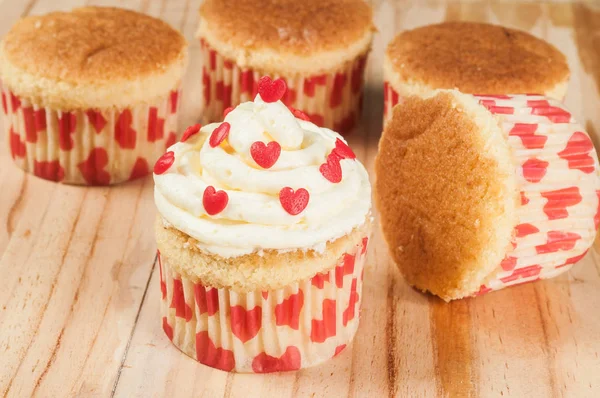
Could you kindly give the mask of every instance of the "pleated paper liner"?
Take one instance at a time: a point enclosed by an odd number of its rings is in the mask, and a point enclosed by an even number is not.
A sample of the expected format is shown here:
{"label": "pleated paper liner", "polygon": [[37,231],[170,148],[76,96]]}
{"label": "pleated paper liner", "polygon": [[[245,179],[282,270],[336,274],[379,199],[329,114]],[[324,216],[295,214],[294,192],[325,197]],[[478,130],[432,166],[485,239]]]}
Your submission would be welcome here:
{"label": "pleated paper liner", "polygon": [[177,273],[169,263],[169,259],[158,255],[160,269],[162,325],[164,332],[176,347],[189,356],[205,365],[226,371],[249,373],[262,373],[297,370],[319,364],[339,354],[353,339],[359,324],[359,312],[362,296],[363,271],[368,240],[367,236],[353,251],[342,256],[335,268],[277,290],[238,293],[226,288],[216,289],[188,279]]}
{"label": "pleated paper liner", "polygon": [[[394,106],[398,104],[403,102],[404,98],[405,98],[409,95],[405,93],[401,95],[401,90],[396,90],[389,81],[384,81],[383,91],[384,97],[384,124],[391,118],[392,114],[392,110]],[[499,97],[505,97],[503,94]]]}
{"label": "pleated paper liner", "polygon": [[392,111],[393,107],[402,101],[402,97],[400,97],[399,93],[395,90],[389,82],[384,81],[384,109],[383,113],[384,123],[392,117]]}
{"label": "pleated paper liner", "polygon": [[34,105],[25,98],[19,98],[5,86],[1,87],[3,123],[11,155],[16,164],[25,171],[45,179],[70,184],[93,185],[105,185],[114,184],[142,177],[150,173],[156,159],[177,139],[176,134],[180,92],[176,90],[166,94],[165,98],[158,99],[148,104],[141,104],[123,109],[92,109],[65,111]]}
{"label": "pleated paper liner", "polygon": [[348,133],[358,121],[362,105],[364,73],[367,53],[363,54],[352,61],[346,63],[340,68],[324,74],[305,77],[301,76],[280,76],[264,70],[255,70],[239,67],[234,62],[223,57],[204,40],[200,39],[203,64],[202,71],[204,109],[203,123],[222,121],[224,109],[240,103],[253,100],[257,93],[258,80],[265,74],[274,78],[281,77],[287,82],[288,91],[282,100],[285,104],[305,112],[316,125],[329,128],[340,133]]}
{"label": "pleated paper liner", "polygon": [[483,95],[475,97],[499,118],[501,129],[506,135],[513,154],[516,166],[515,174],[520,191],[521,205],[517,210],[518,222],[514,234],[513,249],[502,262],[498,269],[480,289],[479,294],[522,283],[556,276],[568,270],[582,258],[593,243],[600,220],[600,187],[598,159],[590,138],[561,103],[538,95],[510,95],[490,96]]}

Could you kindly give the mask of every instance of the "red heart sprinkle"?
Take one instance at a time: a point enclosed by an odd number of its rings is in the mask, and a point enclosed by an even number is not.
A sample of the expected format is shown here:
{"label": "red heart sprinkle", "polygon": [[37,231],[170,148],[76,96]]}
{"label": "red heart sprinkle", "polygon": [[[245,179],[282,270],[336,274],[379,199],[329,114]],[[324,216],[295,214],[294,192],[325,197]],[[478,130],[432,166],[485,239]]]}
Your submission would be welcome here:
{"label": "red heart sprinkle", "polygon": [[208,215],[215,215],[219,213],[224,210],[228,203],[228,196],[226,192],[221,190],[217,191],[215,189],[213,186],[208,186],[205,190],[203,196],[203,205]]}
{"label": "red heart sprinkle", "polygon": [[340,163],[340,159],[337,155],[332,152],[327,158],[326,163],[322,164],[319,169],[324,178],[333,183],[339,183],[342,179],[342,171]]}
{"label": "red heart sprinkle", "polygon": [[263,142],[258,141],[253,143],[250,149],[250,153],[255,162],[260,166],[265,169],[267,169],[271,167],[275,164],[279,157],[281,152],[281,145],[274,141],[269,142],[266,146]]}
{"label": "red heart sprinkle", "polygon": [[340,138],[336,139],[335,147],[332,153],[334,153],[338,156],[343,159],[354,159],[357,157],[356,156],[349,146],[339,139]]}
{"label": "red heart sprinkle", "polygon": [[214,148],[215,147],[219,146],[227,137],[229,133],[230,129],[230,124],[227,122],[223,122],[222,124],[213,131],[210,137],[209,142],[210,146]]}
{"label": "red heart sprinkle", "polygon": [[289,109],[296,118],[307,121],[311,121],[310,117],[305,113],[299,110],[292,107],[288,107]]}
{"label": "red heart sprinkle", "polygon": [[191,137],[199,132],[201,128],[201,124],[196,124],[191,126],[190,126],[185,130],[183,135],[181,139],[181,142],[185,142]]}
{"label": "red heart sprinkle", "polygon": [[259,79],[258,85],[258,92],[264,102],[271,103],[275,102],[281,99],[285,94],[287,90],[287,86],[284,80],[280,78],[273,81],[269,76],[264,76]]}
{"label": "red heart sprinkle", "polygon": [[285,211],[292,215],[297,215],[301,213],[307,206],[309,201],[309,193],[305,188],[301,188],[296,191],[289,187],[284,187],[279,194],[280,202]]}
{"label": "red heart sprinkle", "polygon": [[174,152],[172,151],[168,151],[159,158],[156,162],[154,168],[154,173],[158,175],[160,175],[166,172],[171,166],[174,162],[175,158]]}
{"label": "red heart sprinkle", "polygon": [[224,118],[235,108],[233,107],[230,107],[226,108],[223,112],[223,118]]}

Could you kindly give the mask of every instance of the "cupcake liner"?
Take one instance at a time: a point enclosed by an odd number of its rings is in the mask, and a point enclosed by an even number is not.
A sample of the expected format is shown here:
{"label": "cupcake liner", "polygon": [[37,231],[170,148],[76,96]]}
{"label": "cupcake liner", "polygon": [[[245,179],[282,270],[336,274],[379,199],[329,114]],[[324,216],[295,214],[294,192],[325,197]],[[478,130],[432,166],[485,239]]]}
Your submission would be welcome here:
{"label": "cupcake liner", "polygon": [[266,74],[274,78],[282,77],[286,82],[288,89],[282,101],[286,104],[302,111],[308,115],[313,123],[319,126],[330,128],[339,133],[348,133],[358,121],[362,107],[364,75],[367,53],[362,54],[353,61],[345,63],[341,68],[323,74],[306,77],[300,76],[282,76],[265,71],[242,68],[221,55],[204,40],[200,39],[203,64],[202,69],[203,95],[204,106],[203,123],[222,121],[224,109],[240,103],[253,100],[257,93],[258,80]]}
{"label": "cupcake liner", "polygon": [[480,289],[477,295],[513,285],[556,276],[568,270],[582,258],[593,243],[600,218],[600,187],[598,159],[590,138],[583,130],[581,125],[575,123],[570,113],[558,102],[539,95],[508,95],[490,96],[474,96],[497,117],[511,147],[516,167],[515,173],[520,191],[521,205],[517,210],[518,224],[514,230],[513,248],[506,256],[498,270]]}
{"label": "cupcake liner", "polygon": [[34,105],[26,98],[19,97],[1,84],[3,123],[11,155],[17,165],[24,170],[44,179],[71,184],[92,185],[107,185],[135,179],[149,174],[156,159],[164,152],[165,148],[176,142],[177,117],[179,106],[180,90],[175,90],[165,97],[146,104],[141,104],[123,109],[89,109],[66,111]]}
{"label": "cupcake liner", "polygon": [[383,90],[384,96],[384,108],[383,113],[384,123],[391,118],[392,114],[392,110],[394,106],[403,101],[398,92],[394,90],[392,86],[388,81],[384,81],[384,86]]}
{"label": "cupcake liner", "polygon": [[297,282],[277,290],[237,293],[227,288],[218,289],[195,282],[181,275],[169,264],[169,260],[158,253],[160,274],[162,325],[164,332],[176,347],[189,356],[208,366],[222,370],[249,373],[263,373],[295,370],[319,364],[339,354],[351,341],[358,327],[362,292],[362,278],[368,238],[367,237],[349,253],[345,253],[334,268],[327,272],[317,274],[313,278]]}

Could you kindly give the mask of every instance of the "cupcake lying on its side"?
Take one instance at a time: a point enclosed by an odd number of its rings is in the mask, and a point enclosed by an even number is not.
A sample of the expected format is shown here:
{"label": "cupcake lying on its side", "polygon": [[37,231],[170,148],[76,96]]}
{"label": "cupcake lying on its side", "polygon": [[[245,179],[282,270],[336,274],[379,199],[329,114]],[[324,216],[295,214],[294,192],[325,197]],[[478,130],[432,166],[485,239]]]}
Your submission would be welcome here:
{"label": "cupcake lying on its side", "polygon": [[436,89],[457,89],[462,92],[472,94],[542,94],[551,98],[562,100],[566,94],[569,75],[569,69],[565,56],[552,45],[525,32],[494,25],[469,22],[448,22],[421,27],[398,34],[387,47],[384,60],[384,113],[390,118],[392,108],[404,98],[413,95],[426,96]]}
{"label": "cupcake lying on its side", "polygon": [[370,227],[371,190],[366,170],[338,134],[308,122],[300,111],[288,109],[280,100],[285,93],[283,82],[263,78],[259,83],[259,94],[253,102],[244,102],[228,113],[222,123],[190,127],[183,136],[155,165],[155,200],[159,215],[156,226],[162,289],[162,323],[165,333],[180,350],[206,365],[228,371],[260,373],[298,369],[318,364],[338,354],[352,339],[358,326],[363,270]]}
{"label": "cupcake lying on its side", "polygon": [[204,110],[203,119],[206,123],[220,120],[223,110],[254,98],[257,92],[258,79],[264,75],[283,78],[289,89],[281,101],[306,113],[316,125],[330,128],[342,134],[350,131],[359,118],[362,99],[364,70],[374,31],[371,7],[363,0],[205,0],[200,9],[200,23],[197,35],[201,42],[203,63],[202,70]]}
{"label": "cupcake lying on its side", "polygon": [[449,300],[479,294],[517,284],[558,275],[581,259],[593,242],[600,219],[599,209],[600,185],[597,156],[590,138],[559,102],[538,95],[472,96],[453,90],[440,92],[429,98],[410,97],[394,108],[393,116],[385,127],[375,164],[376,177],[375,196],[383,232],[392,256],[409,284]]}
{"label": "cupcake lying on its side", "polygon": [[3,124],[12,157],[19,167],[42,178],[70,184],[109,185],[149,175],[153,163],[176,138],[179,89],[187,58],[187,45],[182,35],[160,20],[135,12],[114,8],[86,7],[67,12],[56,12],[41,16],[31,16],[18,21],[0,43],[0,72],[3,112]]}

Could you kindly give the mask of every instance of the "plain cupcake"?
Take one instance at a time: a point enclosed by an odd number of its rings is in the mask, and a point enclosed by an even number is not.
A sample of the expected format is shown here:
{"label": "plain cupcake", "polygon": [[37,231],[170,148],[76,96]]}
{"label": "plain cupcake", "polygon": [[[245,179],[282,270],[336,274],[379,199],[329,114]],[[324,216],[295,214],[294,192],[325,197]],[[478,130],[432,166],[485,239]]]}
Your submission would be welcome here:
{"label": "plain cupcake", "polygon": [[273,90],[280,83],[264,78],[259,81],[258,94],[254,101],[242,103],[226,115],[223,122],[189,127],[178,144],[173,145],[154,165],[155,201],[159,214],[156,225],[162,301],[162,326],[165,333],[180,350],[203,364],[227,371],[258,373],[294,370],[319,364],[339,354],[351,341],[358,327],[364,264],[371,225],[371,192],[367,172],[339,134],[309,122],[301,112],[288,109],[280,100],[286,91]]}
{"label": "plain cupcake", "polygon": [[389,44],[386,50],[384,60],[384,112],[390,116],[392,107],[404,98],[411,95],[426,96],[434,89],[457,89],[462,92],[472,94],[541,94],[561,101],[566,93],[570,72],[565,56],[552,45],[525,32],[495,25],[469,22],[446,22],[438,24],[425,26],[399,33]]}
{"label": "plain cupcake", "polygon": [[203,63],[202,70],[204,111],[202,119],[206,122],[219,121],[225,109],[253,99],[256,94],[258,79],[264,75],[283,78],[287,82],[288,91],[282,102],[306,113],[315,124],[343,133],[350,131],[359,118],[362,100],[364,70],[374,31],[372,9],[364,0],[309,0],[305,1],[285,0],[207,0],[200,7],[200,22],[197,35],[201,43]]}
{"label": "plain cupcake", "polygon": [[379,211],[382,230],[392,256],[408,283],[423,291],[428,291],[448,301],[543,278],[551,278],[568,270],[583,257],[593,243],[600,218],[598,160],[591,139],[560,102],[539,95],[473,96],[447,89],[428,98],[410,97],[394,108],[393,115],[384,130],[375,164],[375,199]]}
{"label": "plain cupcake", "polygon": [[40,16],[27,17],[18,21],[0,43],[0,74],[5,132],[13,159],[20,168],[41,178],[70,184],[107,185],[141,177],[150,173],[152,164],[176,138],[180,84],[187,60],[187,44],[181,34],[162,21],[136,12],[113,8],[85,7],[66,12],[55,12]]}

